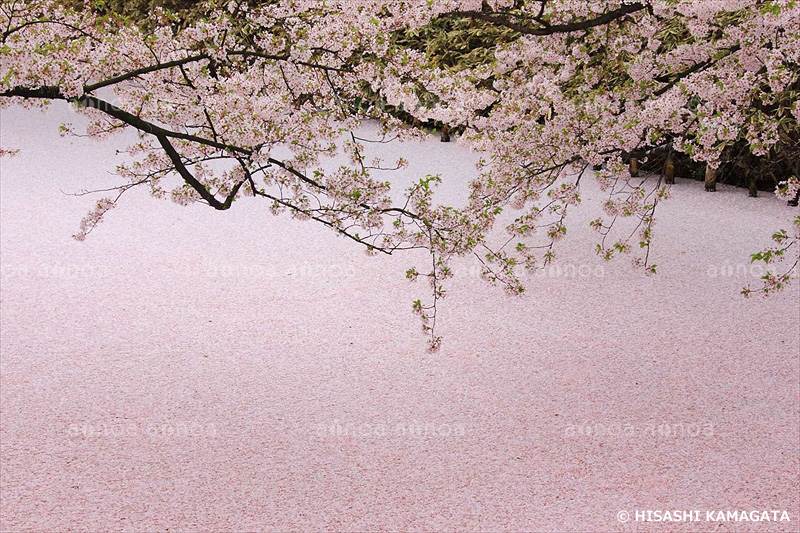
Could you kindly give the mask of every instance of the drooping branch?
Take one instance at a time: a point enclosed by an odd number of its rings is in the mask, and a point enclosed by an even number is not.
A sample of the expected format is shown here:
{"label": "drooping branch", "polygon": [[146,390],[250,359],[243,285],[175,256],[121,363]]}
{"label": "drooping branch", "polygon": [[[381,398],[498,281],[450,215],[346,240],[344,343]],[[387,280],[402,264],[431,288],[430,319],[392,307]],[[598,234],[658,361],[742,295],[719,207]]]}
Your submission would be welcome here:
{"label": "drooping branch", "polygon": [[180,139],[235,153],[252,154],[251,150],[201,137],[196,135],[169,130],[132,114],[106,101],[94,96],[66,97],[59,87],[48,86],[36,88],[16,87],[0,93],[0,97],[16,97],[55,100],[62,100],[96,109],[133,127],[140,131],[157,137],[161,136]]}

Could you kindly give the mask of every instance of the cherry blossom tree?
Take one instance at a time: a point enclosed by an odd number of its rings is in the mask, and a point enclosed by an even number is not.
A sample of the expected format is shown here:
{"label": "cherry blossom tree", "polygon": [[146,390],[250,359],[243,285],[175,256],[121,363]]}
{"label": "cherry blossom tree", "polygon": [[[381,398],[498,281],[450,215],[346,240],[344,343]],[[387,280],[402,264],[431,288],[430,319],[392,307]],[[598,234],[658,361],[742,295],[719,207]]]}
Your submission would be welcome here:
{"label": "cherry blossom tree", "polygon": [[[558,241],[567,233],[567,215],[580,201],[580,180],[597,179],[608,195],[602,206],[606,215],[591,223],[598,233],[597,253],[607,259],[627,253],[649,273],[657,271],[650,254],[657,206],[668,197],[673,153],[707,165],[712,175],[734,144],[765,160],[799,161],[800,7],[796,1],[717,0],[626,2],[433,0],[426,2],[379,0],[200,3],[189,23],[166,10],[154,9],[148,29],[116,15],[48,0],[1,3],[0,104],[44,106],[55,100],[67,101],[92,120],[86,133],[98,140],[132,127],[140,139],[126,150],[135,162],[118,166],[119,184],[81,223],[76,239],[83,240],[132,187],[147,187],[153,196],[184,204],[199,202],[226,211],[244,194],[265,199],[273,212],[318,222],[376,254],[421,248],[430,252],[428,266],[408,269],[408,279],[427,278],[430,295],[413,303],[434,349],[441,343],[435,331],[437,307],[456,256],[474,255],[482,264],[484,277],[515,295],[523,292],[520,270],[542,268],[555,259]],[[469,186],[468,205],[458,208],[436,203],[437,176],[422,176],[397,202],[390,183],[377,178],[376,170],[403,167],[406,161],[368,161],[358,126],[366,119],[379,121],[385,131],[402,139],[424,135],[422,124],[440,123],[463,132],[461,140],[484,155]],[[411,34],[445,22],[455,29],[469,24],[501,31],[503,37],[462,65],[416,44]],[[789,269],[766,275],[763,287],[744,291],[770,293],[785,286],[797,264],[800,216],[790,230],[774,234],[777,247],[753,256],[769,263],[788,258]],[[631,163],[650,162],[656,153],[666,154],[663,171],[632,173]],[[788,198],[797,195],[799,168],[783,176],[778,193]],[[325,171],[323,161],[344,153],[350,163]]]}

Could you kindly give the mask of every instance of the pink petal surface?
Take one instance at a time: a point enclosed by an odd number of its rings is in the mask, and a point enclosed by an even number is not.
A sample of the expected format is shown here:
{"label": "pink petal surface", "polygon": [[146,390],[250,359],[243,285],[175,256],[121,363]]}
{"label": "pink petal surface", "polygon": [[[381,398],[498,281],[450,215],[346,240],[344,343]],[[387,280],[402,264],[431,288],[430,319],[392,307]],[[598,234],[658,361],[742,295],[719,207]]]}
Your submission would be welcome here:
{"label": "pink petal surface", "polygon": [[[268,215],[266,203],[248,199],[223,214],[200,205],[184,208],[132,191],[83,244],[69,238],[95,200],[61,193],[111,185],[121,138],[101,144],[56,135],[60,121],[81,122],[63,106],[44,113],[16,109],[2,110],[0,146],[23,149],[17,157],[0,159],[2,275],[0,357],[0,527],[4,531],[448,530],[453,531],[797,531],[800,520],[800,313],[798,283],[773,299],[742,300],[738,289],[758,279],[747,261],[796,211],[767,194],[751,200],[744,191],[725,187],[717,194],[702,194],[702,184],[681,179],[659,214],[655,250],[660,275],[649,278],[623,261],[604,263],[592,253],[596,235],[587,227],[601,193],[588,181],[560,254],[563,270],[529,278],[527,296],[511,299],[477,278],[474,263],[465,260],[441,311],[442,353],[428,354],[409,305],[426,290],[405,280],[403,273],[419,256],[367,257],[356,246],[311,223]],[[457,202],[473,170],[474,156],[458,145],[431,142],[402,148],[410,163],[407,179],[441,171],[443,198]],[[617,513],[651,509],[710,510],[787,510],[791,523],[619,523]]]}

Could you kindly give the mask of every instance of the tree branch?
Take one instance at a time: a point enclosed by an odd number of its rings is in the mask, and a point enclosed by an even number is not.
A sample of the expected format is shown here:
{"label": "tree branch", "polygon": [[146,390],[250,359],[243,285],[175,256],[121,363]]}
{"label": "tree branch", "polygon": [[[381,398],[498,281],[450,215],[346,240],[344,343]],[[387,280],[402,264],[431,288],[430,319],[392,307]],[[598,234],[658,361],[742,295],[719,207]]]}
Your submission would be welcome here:
{"label": "tree branch", "polygon": [[633,13],[646,9],[644,4],[637,2],[630,4],[626,4],[617,9],[591,19],[563,24],[551,25],[543,25],[537,28],[510,21],[507,14],[487,13],[479,11],[472,11],[454,12],[453,15],[458,15],[488,22],[496,25],[503,26],[523,34],[542,36],[588,30],[595,27],[605,25]]}

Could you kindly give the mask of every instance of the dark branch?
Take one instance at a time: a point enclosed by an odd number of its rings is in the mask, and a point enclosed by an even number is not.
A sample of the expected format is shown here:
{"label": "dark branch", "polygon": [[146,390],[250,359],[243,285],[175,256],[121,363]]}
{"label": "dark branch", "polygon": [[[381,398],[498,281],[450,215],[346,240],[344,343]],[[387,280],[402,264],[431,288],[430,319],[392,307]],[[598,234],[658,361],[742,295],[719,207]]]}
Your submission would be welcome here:
{"label": "dark branch", "polygon": [[454,14],[488,22],[496,25],[503,26],[523,34],[543,36],[564,33],[569,33],[587,30],[599,26],[603,26],[628,15],[646,9],[644,4],[636,2],[631,4],[624,5],[617,9],[594,18],[564,24],[550,25],[540,20],[540,27],[533,27],[523,24],[516,23],[510,20],[507,15],[500,13],[486,13],[479,11],[454,12]]}

